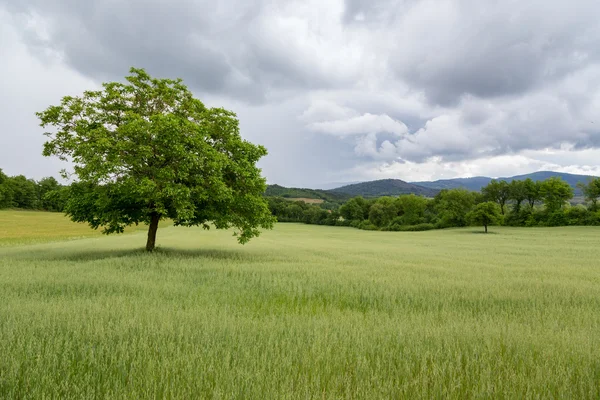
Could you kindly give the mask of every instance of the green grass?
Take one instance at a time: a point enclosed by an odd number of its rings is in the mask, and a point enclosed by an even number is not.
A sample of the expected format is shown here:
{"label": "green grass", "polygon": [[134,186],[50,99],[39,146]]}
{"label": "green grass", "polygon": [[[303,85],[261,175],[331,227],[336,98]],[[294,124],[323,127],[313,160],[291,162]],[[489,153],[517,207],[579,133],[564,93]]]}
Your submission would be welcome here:
{"label": "green grass", "polygon": [[370,232],[352,229],[282,224],[242,248],[229,233],[170,227],[159,230],[160,252],[143,254],[144,233],[0,248],[0,398],[228,398],[251,399],[319,398],[566,398],[600,398],[600,229],[594,227],[539,229],[492,228],[493,235],[474,234],[474,229],[402,233]]}
{"label": "green grass", "polygon": [[[21,244],[49,242],[50,241],[79,239],[89,237],[101,236],[101,230],[93,230],[87,224],[70,222],[70,219],[59,213],[44,212],[38,211],[12,210],[0,210],[0,247]],[[134,226],[127,229],[126,232],[132,232],[138,230],[147,230],[146,226]]]}

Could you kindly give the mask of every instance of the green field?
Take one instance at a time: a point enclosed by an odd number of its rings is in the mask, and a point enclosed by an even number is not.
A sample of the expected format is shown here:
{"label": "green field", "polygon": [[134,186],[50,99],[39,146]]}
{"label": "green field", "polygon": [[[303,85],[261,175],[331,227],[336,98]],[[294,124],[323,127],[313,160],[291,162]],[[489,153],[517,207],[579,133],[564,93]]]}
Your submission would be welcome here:
{"label": "green field", "polygon": [[[159,252],[144,254],[145,232],[136,231],[120,236],[100,237],[20,245],[12,230],[31,231],[4,223],[0,249],[0,398],[183,398],[283,399],[288,398],[518,398],[600,398],[600,229],[591,227],[526,229],[492,228],[492,235],[479,234],[479,229],[394,233],[282,223],[245,246],[237,245],[231,233],[169,227],[158,230]],[[83,236],[75,225],[76,235],[60,234],[56,239]]]}
{"label": "green field", "polygon": [[[23,244],[37,243],[61,240],[69,240],[101,236],[101,230],[91,230],[87,224],[79,223],[74,223],[61,214],[55,213],[32,211],[12,211],[0,210],[0,247]],[[134,226],[126,229],[127,232],[133,232],[139,230],[146,230],[146,226]]]}

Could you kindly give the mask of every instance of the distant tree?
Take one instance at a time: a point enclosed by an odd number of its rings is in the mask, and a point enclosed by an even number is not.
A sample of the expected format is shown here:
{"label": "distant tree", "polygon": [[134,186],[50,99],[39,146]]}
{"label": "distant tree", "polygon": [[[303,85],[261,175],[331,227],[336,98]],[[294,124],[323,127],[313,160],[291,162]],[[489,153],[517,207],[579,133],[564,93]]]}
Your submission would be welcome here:
{"label": "distant tree", "polygon": [[510,200],[514,200],[513,209],[513,213],[519,213],[521,209],[521,204],[526,200],[527,196],[527,189],[524,181],[516,180],[512,180],[509,185],[509,194]]}
{"label": "distant tree", "polygon": [[27,179],[24,175],[19,175],[8,178],[7,183],[12,196],[12,202],[11,207],[25,209],[35,209],[38,207],[39,203],[37,195],[37,189],[35,181],[31,179]]}
{"label": "distant tree", "polygon": [[244,243],[259,234],[259,228],[271,228],[274,220],[263,197],[266,183],[255,163],[268,153],[265,148],[243,140],[240,135],[238,121],[234,113],[220,108],[208,108],[190,92],[181,80],[153,79],[142,69],[132,68],[124,83],[105,83],[101,91],[87,91],[80,97],[64,97],[60,105],[52,106],[37,114],[43,127],[53,127],[44,146],[44,155],[71,161],[78,181],[72,185],[65,211],[75,221],[88,223],[94,228],[103,227],[104,234],[120,233],[131,224],[145,223],[149,225],[146,250],[151,251],[155,248],[156,234],[160,220],[170,218],[177,225],[210,228],[211,224],[218,229],[235,227],[239,242]]}
{"label": "distant tree", "polygon": [[61,191],[62,187],[54,177],[47,177],[37,182],[37,195],[39,203],[41,209],[48,211],[62,211],[66,202],[66,198],[60,194],[66,192]]}
{"label": "distant tree", "polygon": [[488,234],[488,225],[496,224],[501,220],[501,216],[500,212],[499,207],[495,202],[486,202],[476,205],[474,209],[470,211],[467,217],[469,221],[473,224],[482,225],[484,226],[484,232]]}
{"label": "distant tree", "polygon": [[482,193],[485,199],[489,201],[493,201],[499,204],[501,212],[504,216],[505,210],[505,206],[506,202],[510,199],[510,186],[506,181],[502,180],[503,181],[492,180],[486,187],[482,188]]}
{"label": "distant tree", "polygon": [[425,222],[425,214],[429,200],[423,197],[411,194],[400,196],[396,201],[399,216],[401,216],[402,225],[414,225]]}
{"label": "distant tree", "polygon": [[381,197],[374,202],[371,206],[369,212],[369,222],[379,228],[387,226],[397,214],[398,212],[394,199],[387,197]]}
{"label": "distant tree", "polygon": [[342,217],[347,220],[352,221],[363,221],[369,217],[369,205],[367,201],[361,197],[354,197],[341,206],[339,211]]}
{"label": "distant tree", "polygon": [[8,183],[9,177],[3,173],[2,169],[0,169],[0,209],[7,208],[12,206],[12,191]]}
{"label": "distant tree", "polygon": [[462,227],[468,225],[467,216],[468,213],[475,204],[476,194],[464,189],[453,189],[449,190],[442,190],[434,199],[435,209],[440,227]]}
{"label": "distant tree", "polygon": [[587,183],[579,183],[578,186],[582,191],[583,194],[586,201],[590,203],[590,208],[589,206],[590,211],[598,211],[598,200],[600,197],[600,178],[590,178]]}
{"label": "distant tree", "polygon": [[526,199],[530,207],[530,210],[533,210],[535,203],[542,200],[541,193],[541,182],[533,181],[531,178],[527,178],[523,183],[525,191]]}
{"label": "distant tree", "polygon": [[562,179],[558,177],[552,177],[542,182],[540,186],[540,195],[543,200],[547,210],[550,212],[558,211],[574,196],[574,190],[570,185]]}

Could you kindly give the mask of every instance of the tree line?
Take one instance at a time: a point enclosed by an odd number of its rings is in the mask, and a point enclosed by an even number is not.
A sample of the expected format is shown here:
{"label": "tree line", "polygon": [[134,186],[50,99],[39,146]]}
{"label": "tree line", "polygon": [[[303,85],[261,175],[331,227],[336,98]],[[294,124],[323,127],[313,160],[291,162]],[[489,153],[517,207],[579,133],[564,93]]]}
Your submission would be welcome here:
{"label": "tree line", "polygon": [[[433,199],[412,194],[395,197],[382,197],[375,199],[354,197],[345,202],[326,201],[318,205],[274,196],[267,197],[270,212],[280,222],[298,222],[317,225],[348,226],[366,230],[403,231],[415,231],[481,225],[487,230],[487,225],[530,226],[600,225],[600,177],[578,184],[586,204],[570,205],[574,195],[574,189],[561,178],[555,177],[544,181],[516,180],[510,182],[493,180],[478,193],[462,189],[441,190]],[[11,208],[60,212],[64,210],[73,188],[60,184],[54,177],[47,177],[40,180],[29,179],[22,175],[8,176],[0,170],[0,209]]]}
{"label": "tree line", "polygon": [[0,209],[15,208],[29,210],[39,210],[60,212],[63,211],[68,195],[68,188],[62,185],[54,177],[47,177],[37,181],[28,178],[23,175],[11,176],[7,176],[0,168]]}
{"label": "tree line", "polygon": [[280,198],[269,198],[269,206],[272,213],[281,222],[301,222],[309,224],[340,226],[349,226],[365,230],[414,231],[476,225],[483,226],[486,232],[488,225],[535,226],[600,225],[600,214],[598,201],[600,197],[600,178],[595,178],[579,185],[585,199],[586,205],[570,205],[574,195],[573,187],[560,178],[554,177],[543,181],[515,180],[510,182],[493,180],[478,193],[462,189],[441,190],[434,198],[427,198],[413,194],[396,197],[382,197],[375,199],[367,199],[360,197],[354,197],[340,206],[332,203],[313,205],[298,201],[291,201]]}

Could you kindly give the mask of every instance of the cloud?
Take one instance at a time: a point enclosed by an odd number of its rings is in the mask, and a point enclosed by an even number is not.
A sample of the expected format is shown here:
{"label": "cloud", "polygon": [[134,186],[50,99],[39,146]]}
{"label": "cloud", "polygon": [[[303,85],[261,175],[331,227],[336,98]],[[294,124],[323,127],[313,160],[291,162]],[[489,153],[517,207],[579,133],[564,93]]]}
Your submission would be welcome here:
{"label": "cloud", "polygon": [[348,118],[321,122],[316,122],[309,125],[310,128],[316,131],[339,136],[356,135],[360,135],[383,132],[390,133],[399,136],[406,134],[408,130],[405,124],[400,121],[396,121],[386,115],[375,115],[368,113],[362,115]]}
{"label": "cloud", "polygon": [[550,83],[592,63],[597,63],[600,53],[597,45],[600,38],[600,31],[597,26],[598,3],[592,0],[584,0],[573,2],[562,0],[533,0],[525,2],[505,1],[453,0],[423,0],[407,6],[390,24],[390,30],[398,39],[392,47],[393,55],[391,59],[392,68],[400,78],[425,91],[431,103],[456,104],[464,94],[484,98],[493,98],[518,95]]}
{"label": "cloud", "polygon": [[0,169],[40,177],[58,170],[56,162],[40,157],[43,138],[33,113],[57,102],[62,96],[98,86],[102,81],[123,79],[130,66],[143,67],[157,77],[181,77],[206,105],[227,107],[239,114],[243,137],[266,146],[270,153],[260,164],[271,183],[308,186],[331,181],[354,181],[365,178],[423,176],[430,178],[464,175],[522,173],[541,168],[595,171],[600,163],[592,157],[600,147],[600,29],[597,22],[600,6],[596,1],[537,0],[525,1],[463,0],[225,0],[217,2],[189,0],[99,0],[92,2],[69,0],[0,0],[0,72],[5,78],[0,84]]}

